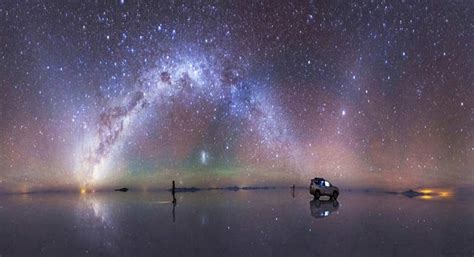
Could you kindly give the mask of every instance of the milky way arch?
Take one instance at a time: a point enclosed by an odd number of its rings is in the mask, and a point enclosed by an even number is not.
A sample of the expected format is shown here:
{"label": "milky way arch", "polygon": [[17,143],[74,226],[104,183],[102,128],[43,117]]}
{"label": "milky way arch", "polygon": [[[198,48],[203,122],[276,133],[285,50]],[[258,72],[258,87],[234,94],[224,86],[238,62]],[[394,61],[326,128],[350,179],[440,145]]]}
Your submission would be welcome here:
{"label": "milky way arch", "polygon": [[[241,70],[213,56],[201,56],[194,54],[175,53],[174,55],[166,55],[158,61],[156,67],[143,72],[131,90],[123,97],[118,97],[103,107],[102,111],[97,119],[96,128],[83,149],[76,172],[82,186],[92,186],[96,181],[96,177],[107,168],[102,166],[115,150],[125,131],[152,106],[168,106],[173,98],[185,97],[189,100],[202,99],[209,102],[224,104],[231,110],[231,115],[250,120],[256,125],[255,133],[260,139],[260,143],[268,148],[272,148],[293,154],[288,160],[294,163],[298,151],[284,118],[281,110],[276,104],[272,103],[270,95],[266,93],[264,89],[255,87],[251,90],[242,85],[246,83]],[[238,97],[245,93],[246,97]]]}

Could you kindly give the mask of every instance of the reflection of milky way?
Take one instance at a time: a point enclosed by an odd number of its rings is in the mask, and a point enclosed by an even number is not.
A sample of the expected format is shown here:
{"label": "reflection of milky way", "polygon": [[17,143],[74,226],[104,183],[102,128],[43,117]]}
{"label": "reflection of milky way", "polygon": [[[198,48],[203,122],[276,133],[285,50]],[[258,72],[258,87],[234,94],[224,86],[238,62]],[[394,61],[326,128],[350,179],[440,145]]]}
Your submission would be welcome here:
{"label": "reflection of milky way", "polygon": [[[96,196],[89,197],[83,197],[77,201],[77,204],[75,212],[77,216],[77,223],[74,227],[78,226],[84,228],[77,231],[79,238],[84,241],[89,245],[101,245],[101,252],[106,252],[110,254],[118,254],[122,251],[117,245],[119,239],[118,233],[122,228],[121,224],[117,222],[116,216],[121,214],[111,212],[118,207],[115,202],[108,202],[101,198]],[[116,233],[111,233],[112,231],[116,231]]]}
{"label": "reflection of milky way", "polygon": [[0,192],[25,192],[55,189],[76,191],[82,187],[93,190],[124,186],[144,190],[167,187],[173,179],[181,186],[274,185],[306,185],[310,177],[325,176],[338,186],[407,188],[405,187],[470,186],[474,183],[474,140],[472,75],[470,1],[416,2],[402,3],[314,1],[184,3],[148,1],[138,3],[121,1],[113,5],[83,2],[24,3],[19,0],[0,4],[0,147]]}

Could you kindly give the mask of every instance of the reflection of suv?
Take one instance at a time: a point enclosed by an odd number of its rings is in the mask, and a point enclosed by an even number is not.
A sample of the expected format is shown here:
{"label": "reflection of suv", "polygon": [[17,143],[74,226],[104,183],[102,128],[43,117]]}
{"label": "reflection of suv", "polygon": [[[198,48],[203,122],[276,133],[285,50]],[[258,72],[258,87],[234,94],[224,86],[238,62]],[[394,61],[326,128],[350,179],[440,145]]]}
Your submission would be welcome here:
{"label": "reflection of suv", "polygon": [[310,203],[310,207],[311,215],[315,218],[323,218],[328,216],[333,212],[337,211],[339,207],[339,204],[337,200],[320,201],[319,199],[313,199]]}
{"label": "reflection of suv", "polygon": [[334,199],[338,199],[337,198],[339,194],[339,189],[336,187],[331,185],[331,183],[323,178],[319,178],[317,177],[311,180],[310,189],[310,194],[314,195],[315,199],[319,199],[321,195],[322,196],[325,195],[329,196]]}

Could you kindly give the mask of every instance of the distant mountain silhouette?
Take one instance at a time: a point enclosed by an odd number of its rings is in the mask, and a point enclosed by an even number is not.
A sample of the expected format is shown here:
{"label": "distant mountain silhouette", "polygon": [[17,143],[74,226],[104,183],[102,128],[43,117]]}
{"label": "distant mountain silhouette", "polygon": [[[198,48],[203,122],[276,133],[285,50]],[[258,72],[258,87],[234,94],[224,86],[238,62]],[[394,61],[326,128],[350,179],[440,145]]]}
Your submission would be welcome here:
{"label": "distant mountain silhouette", "polygon": [[[242,187],[236,186],[228,186],[226,187],[211,187],[205,188],[189,187],[175,188],[175,192],[192,192],[208,190],[208,191],[215,190],[235,191],[244,190],[268,190],[277,189],[280,187],[272,186],[246,186]],[[168,191],[172,191],[172,189],[168,189]],[[288,187],[283,187],[286,188]]]}
{"label": "distant mountain silhouette", "polygon": [[240,188],[236,186],[231,186],[223,188],[223,190],[237,191],[241,189]]}
{"label": "distant mountain silhouette", "polygon": [[[175,192],[195,192],[201,190],[200,188],[192,187],[188,187],[190,188],[183,187],[185,188],[175,188]],[[171,192],[172,190],[173,189],[169,189],[167,190]]]}
{"label": "distant mountain silhouette", "polygon": [[412,198],[420,196],[425,195],[425,194],[415,191],[411,189],[409,190],[401,193],[401,194],[407,197]]}
{"label": "distant mountain silhouette", "polygon": [[249,186],[245,187],[242,187],[242,190],[264,190],[275,189],[278,187],[266,186],[260,186],[262,187],[256,186]]}

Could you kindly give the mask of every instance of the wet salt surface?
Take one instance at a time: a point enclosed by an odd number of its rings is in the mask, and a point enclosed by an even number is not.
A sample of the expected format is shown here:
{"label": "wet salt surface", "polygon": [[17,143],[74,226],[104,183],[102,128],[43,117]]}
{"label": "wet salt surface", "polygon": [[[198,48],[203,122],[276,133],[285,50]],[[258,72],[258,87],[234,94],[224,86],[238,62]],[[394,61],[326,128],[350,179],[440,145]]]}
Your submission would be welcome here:
{"label": "wet salt surface", "polygon": [[297,190],[294,198],[290,190],[241,190],[236,192],[222,191],[207,191],[177,194],[177,204],[173,207],[171,194],[166,192],[150,193],[100,193],[80,195],[72,194],[41,194],[0,196],[0,256],[211,256],[474,256],[474,206],[472,200],[455,198],[436,200],[411,199],[400,195],[368,193],[342,192],[338,201],[315,201],[306,190]]}

